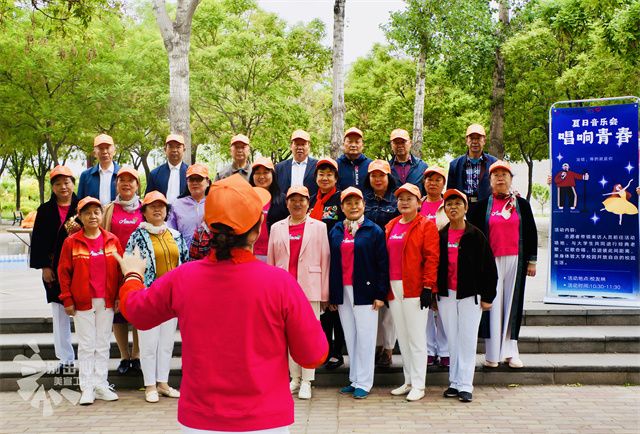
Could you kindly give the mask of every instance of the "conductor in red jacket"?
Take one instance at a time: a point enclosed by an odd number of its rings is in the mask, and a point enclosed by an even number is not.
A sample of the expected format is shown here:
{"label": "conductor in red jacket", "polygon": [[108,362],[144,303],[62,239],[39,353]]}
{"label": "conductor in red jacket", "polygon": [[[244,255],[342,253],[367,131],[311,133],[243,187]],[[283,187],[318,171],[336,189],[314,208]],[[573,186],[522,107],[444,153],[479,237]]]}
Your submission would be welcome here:
{"label": "conductor in red jacket", "polygon": [[126,281],[120,290],[120,306],[125,317],[140,330],[146,330],[174,317],[178,318],[182,339],[182,364],[183,374],[177,419],[186,433],[198,430],[285,433],[294,421],[293,400],[289,389],[288,354],[305,369],[321,366],[328,352],[328,343],[304,293],[293,276],[286,271],[268,265],[256,259],[251,248],[259,236],[263,206],[270,197],[267,190],[251,187],[241,176],[236,174],[212,184],[205,202],[205,221],[212,231],[211,252],[207,258],[186,263],[157,279],[150,287],[143,290],[142,275],[145,263],[135,254],[128,255],[120,261]]}

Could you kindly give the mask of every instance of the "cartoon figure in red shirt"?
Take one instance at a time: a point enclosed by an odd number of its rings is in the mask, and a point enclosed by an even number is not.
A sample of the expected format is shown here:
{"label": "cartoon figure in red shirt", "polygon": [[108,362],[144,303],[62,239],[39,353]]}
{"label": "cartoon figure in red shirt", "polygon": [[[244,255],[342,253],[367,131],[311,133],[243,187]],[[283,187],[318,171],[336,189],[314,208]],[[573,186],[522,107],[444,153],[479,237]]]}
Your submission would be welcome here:
{"label": "cartoon figure in red shirt", "polygon": [[620,183],[615,185],[612,192],[610,193],[603,194],[603,196],[611,196],[603,201],[604,207],[600,211],[605,210],[614,214],[619,215],[619,225],[622,225],[622,217],[624,214],[633,215],[639,214],[637,207],[627,200],[631,199],[631,194],[627,191],[632,181],[631,179],[628,184],[623,188]]}
{"label": "cartoon figure in red shirt", "polygon": [[563,210],[565,203],[569,204],[571,210],[575,209],[577,205],[578,196],[575,188],[576,180],[582,180],[586,181],[589,179],[589,175],[586,171],[584,174],[577,173],[569,170],[569,164],[565,162],[562,166],[562,170],[555,175],[554,182],[558,189],[558,209]]}

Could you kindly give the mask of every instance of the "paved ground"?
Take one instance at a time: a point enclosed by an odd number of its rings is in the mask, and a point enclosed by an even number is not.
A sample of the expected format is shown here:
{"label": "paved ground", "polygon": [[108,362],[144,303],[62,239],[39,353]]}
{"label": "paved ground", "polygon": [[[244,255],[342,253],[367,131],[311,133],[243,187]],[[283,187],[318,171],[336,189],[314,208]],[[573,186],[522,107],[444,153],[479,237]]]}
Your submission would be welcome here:
{"label": "paved ground", "polygon": [[[295,400],[297,421],[291,429],[292,433],[348,433],[352,432],[385,433],[439,433],[443,432],[472,433],[633,433],[640,433],[640,389],[636,387],[612,386],[578,386],[563,386],[477,387],[474,396],[474,403],[466,404],[441,397],[442,388],[429,388],[425,399],[416,404],[388,395],[389,388],[376,388],[367,400],[359,401],[337,394],[336,389],[314,388],[314,398],[310,401]],[[0,393],[0,433],[45,432],[132,432],[165,433],[180,432],[176,420],[176,400],[165,398],[157,404],[146,404],[140,391],[122,391],[118,402],[100,402],[88,407],[75,406],[63,399],[60,404],[52,407],[53,415],[42,416],[42,405],[34,409],[15,392]]]}

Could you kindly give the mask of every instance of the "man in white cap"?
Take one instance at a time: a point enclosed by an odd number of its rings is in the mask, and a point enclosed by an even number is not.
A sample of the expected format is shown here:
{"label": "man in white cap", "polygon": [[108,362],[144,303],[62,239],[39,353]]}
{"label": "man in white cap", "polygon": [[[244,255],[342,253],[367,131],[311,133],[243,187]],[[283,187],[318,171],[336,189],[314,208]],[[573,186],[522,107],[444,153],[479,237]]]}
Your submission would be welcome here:
{"label": "man in white cap", "polygon": [[341,191],[351,186],[355,187],[362,190],[364,186],[364,182],[368,173],[368,167],[372,160],[367,157],[363,153],[364,144],[362,131],[355,127],[351,127],[344,133],[343,140],[343,155],[337,158],[338,170],[338,190]]}
{"label": "man in white cap", "polygon": [[238,134],[233,136],[230,143],[230,150],[232,158],[232,163],[226,166],[217,173],[215,179],[215,181],[226,178],[236,173],[244,177],[248,182],[251,169],[251,165],[249,161],[250,149],[250,142],[248,137],[242,134]]}
{"label": "man in white cap", "polygon": [[481,124],[472,124],[467,128],[466,135],[466,142],[468,149],[467,153],[453,160],[450,164],[447,180],[447,189],[456,189],[464,192],[467,196],[469,203],[470,210],[477,201],[487,198],[491,193],[491,189],[489,177],[489,168],[497,159],[497,158],[483,151],[486,140],[486,135],[485,130]]}
{"label": "man in white cap", "polygon": [[171,205],[177,197],[186,190],[186,173],[188,165],[182,161],[185,149],[183,136],[178,134],[169,134],[165,141],[165,153],[167,158],[167,162],[155,168],[150,173],[145,194],[155,190],[163,194]]}
{"label": "man in white cap", "polygon": [[408,132],[403,129],[394,129],[390,135],[390,142],[393,154],[393,158],[389,162],[391,170],[391,176],[395,179],[398,186],[408,183],[414,184],[425,194],[423,183],[423,175],[428,166],[423,160],[411,154],[411,150],[412,142]]}
{"label": "man in white cap", "polygon": [[308,190],[311,196],[315,195],[318,188],[315,180],[314,173],[318,159],[309,156],[311,141],[310,135],[304,130],[299,129],[292,132],[290,144],[292,157],[286,160],[279,162],[275,167],[276,176],[280,191],[285,192],[292,186],[304,185]]}
{"label": "man in white cap", "polygon": [[98,164],[82,172],[78,184],[78,191],[77,195],[79,200],[89,196],[99,199],[103,206],[115,199],[116,195],[115,183],[117,174],[119,167],[113,160],[116,150],[113,138],[106,134],[100,134],[94,138],[94,155],[98,160]]}

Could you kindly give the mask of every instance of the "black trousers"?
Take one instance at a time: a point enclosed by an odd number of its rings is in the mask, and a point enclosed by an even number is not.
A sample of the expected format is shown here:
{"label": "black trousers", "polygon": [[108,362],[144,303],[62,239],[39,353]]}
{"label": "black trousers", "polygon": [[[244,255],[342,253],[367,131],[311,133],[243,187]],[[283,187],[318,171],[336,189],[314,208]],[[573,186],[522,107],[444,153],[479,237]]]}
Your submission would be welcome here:
{"label": "black trousers", "polygon": [[338,311],[330,311],[328,310],[321,314],[320,317],[321,324],[329,344],[329,352],[327,360],[333,357],[342,360],[343,358],[343,350],[345,346],[344,332],[343,331],[339,316]]}
{"label": "black trousers", "polygon": [[574,192],[574,187],[558,187],[559,191],[559,207],[569,206],[574,208],[576,205],[576,196]]}

